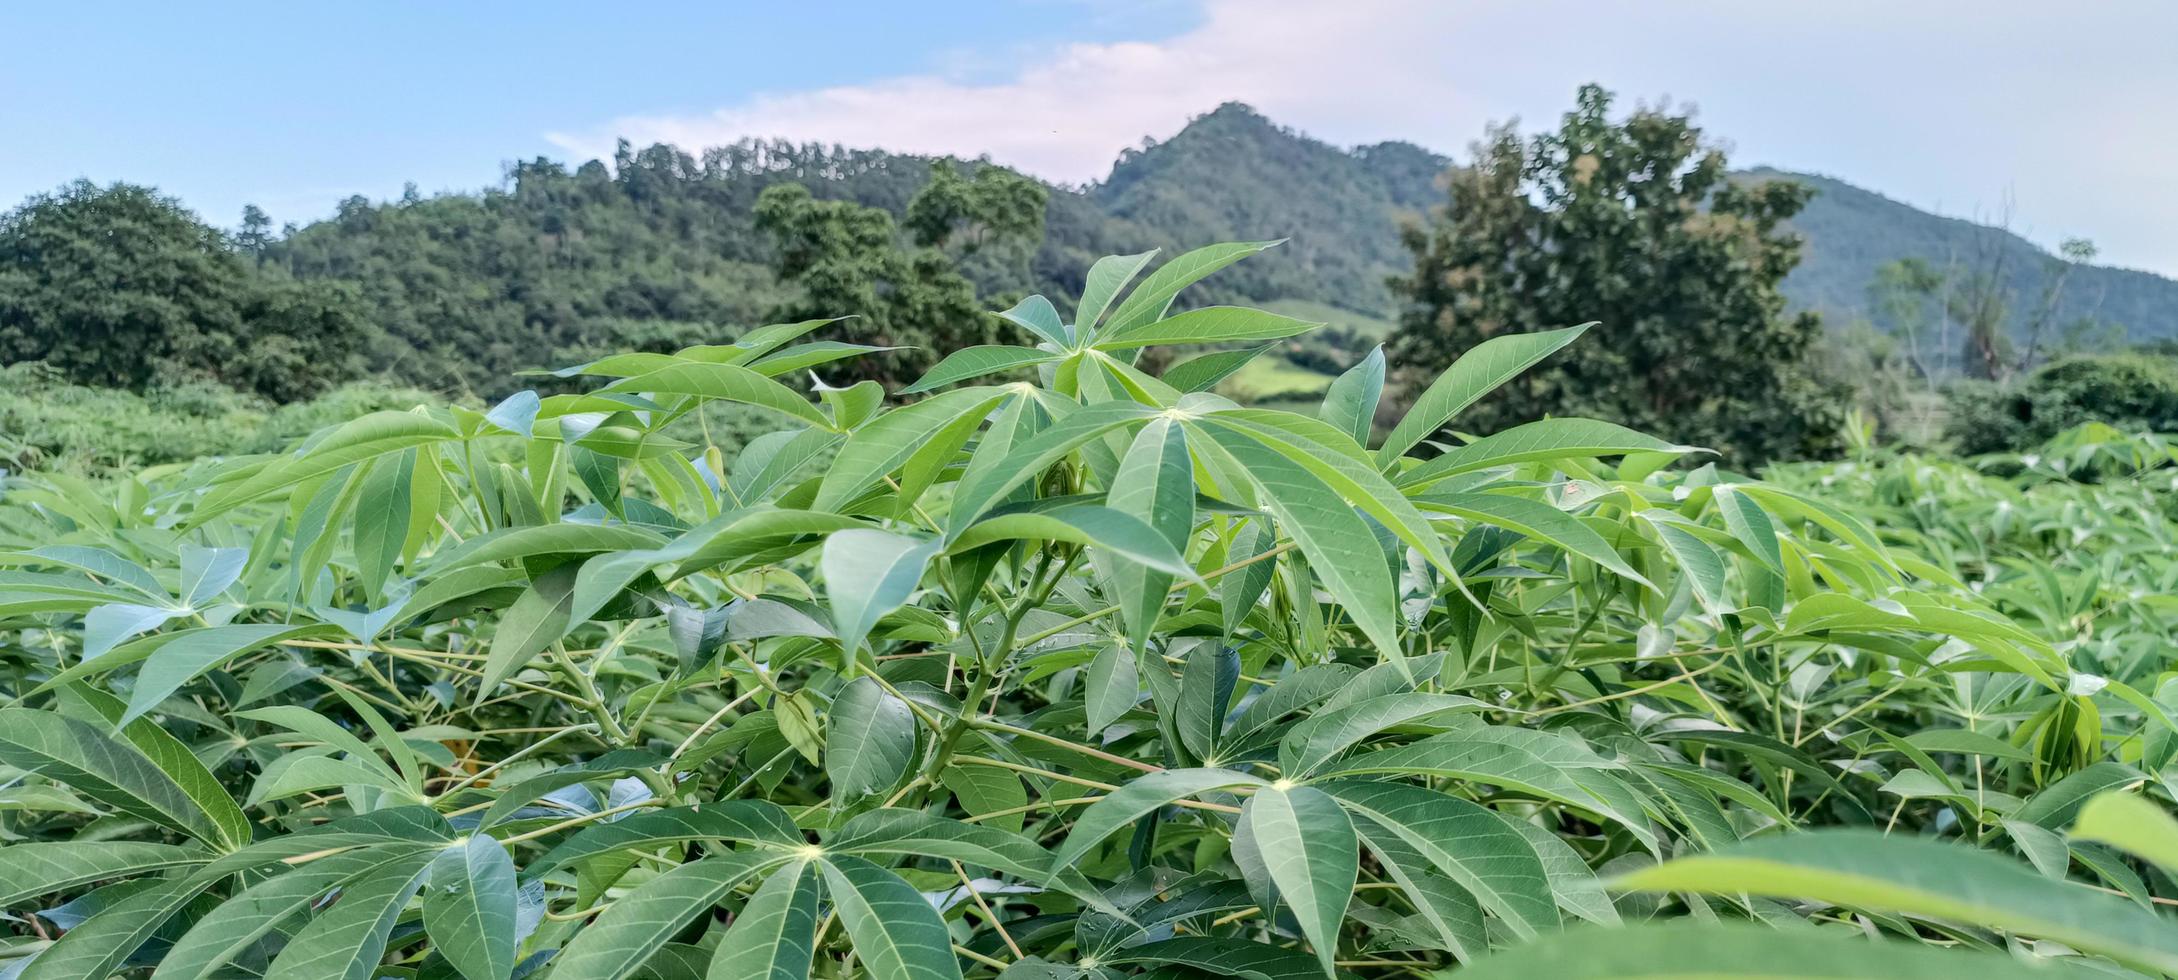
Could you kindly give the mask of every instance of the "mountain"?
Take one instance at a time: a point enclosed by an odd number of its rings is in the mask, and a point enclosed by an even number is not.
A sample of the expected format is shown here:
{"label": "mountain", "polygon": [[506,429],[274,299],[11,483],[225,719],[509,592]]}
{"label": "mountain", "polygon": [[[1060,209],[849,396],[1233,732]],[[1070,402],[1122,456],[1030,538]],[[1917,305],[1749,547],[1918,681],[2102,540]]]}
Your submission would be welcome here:
{"label": "mountain", "polygon": [[[1919,257],[1940,268],[1954,261],[1965,269],[2001,268],[2005,284],[2027,303],[2040,295],[2051,253],[2007,229],[1930,213],[1829,176],[1759,168],[1745,172],[1747,179],[1789,179],[1814,188],[1815,196],[1791,224],[1805,239],[1802,262],[1783,285],[1792,303],[1836,319],[1869,315],[1868,286],[1880,267],[1903,258]],[[2066,323],[2083,317],[2123,325],[2131,342],[2178,337],[2178,281],[2144,271],[2084,264],[2072,273],[2058,305],[2055,323]]]}
{"label": "mountain", "polygon": [[[576,362],[603,350],[702,342],[762,318],[785,294],[770,272],[771,245],[752,223],[753,202],[765,187],[785,180],[803,183],[819,197],[848,200],[902,214],[936,159],[881,151],[749,140],[693,155],[670,146],[622,147],[614,160],[573,167],[542,158],[512,166],[503,186],[470,193],[344,201],[334,217],[302,227],[263,247],[258,258],[300,278],[348,283],[385,336],[382,364],[409,382],[490,393],[519,369]],[[1385,280],[1409,266],[1398,230],[1443,202],[1440,176],[1453,161],[1414,144],[1395,142],[1345,149],[1308,137],[1235,102],[1198,117],[1173,137],[1124,152],[1106,179],[1085,187],[1050,186],[1044,239],[1024,262],[969,261],[964,270],[987,295],[1035,291],[1071,298],[1096,256],[1234,240],[1287,238],[1286,245],[1226,271],[1189,293],[1191,303],[1252,302],[1328,319],[1340,328],[1265,370],[1331,371],[1343,354],[1386,330],[1397,306]],[[1896,258],[2001,255],[2019,296],[2036,296],[2047,253],[2001,230],[1927,213],[1830,177],[1757,169],[1743,179],[1794,179],[1818,191],[1795,225],[1807,240],[1806,259],[1784,286],[1792,303],[1843,319],[1867,315],[1866,286],[1880,266]],[[2134,342],[2178,336],[2178,282],[2142,272],[2084,266],[2069,286],[2060,320],[2090,313],[2124,324]],[[1288,373],[1269,382],[1293,390],[1306,378]]]}

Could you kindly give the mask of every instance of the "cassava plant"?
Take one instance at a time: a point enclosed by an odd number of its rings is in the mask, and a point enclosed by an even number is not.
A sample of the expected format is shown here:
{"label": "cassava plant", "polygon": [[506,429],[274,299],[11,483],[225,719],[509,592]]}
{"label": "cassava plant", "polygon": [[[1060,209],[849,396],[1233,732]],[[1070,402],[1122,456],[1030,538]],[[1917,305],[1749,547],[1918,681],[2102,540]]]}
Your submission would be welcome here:
{"label": "cassava plant", "polygon": [[[0,644],[14,699],[0,714],[0,906],[14,911],[7,976],[53,978],[882,978],[1710,977],[2034,977],[2178,972],[2178,932],[2166,920],[2178,833],[2156,795],[2177,741],[2155,688],[2166,654],[2103,674],[2080,668],[2077,617],[2040,618],[1958,559],[1963,547],[2013,544],[1896,526],[1881,493],[1830,494],[1849,469],[1771,484],[1701,466],[1701,451],[1600,420],[1555,417],[1468,439],[1442,431],[1491,390],[1580,338],[1583,327],[1497,337],[1470,348],[1376,437],[1387,366],[1380,351],[1337,380],[1314,415],[1244,407],[1211,391],[1263,347],[1315,325],[1251,309],[1171,309],[1183,288],[1271,243],[1194,250],[1148,272],[1150,254],[1098,261],[1069,317],[1038,296],[1002,314],[1024,343],[952,351],[895,403],[878,384],[796,384],[871,349],[820,339],[824,320],[759,328],[728,344],[608,357],[558,373],[596,381],[586,393],[365,415],[282,452],[161,468],[106,484],[19,477],[0,501]],[[770,412],[779,426],[732,454],[671,436],[721,400]],[[1155,377],[1136,358],[1153,345],[1195,351]],[[2124,628],[2168,625],[2144,605]]]}

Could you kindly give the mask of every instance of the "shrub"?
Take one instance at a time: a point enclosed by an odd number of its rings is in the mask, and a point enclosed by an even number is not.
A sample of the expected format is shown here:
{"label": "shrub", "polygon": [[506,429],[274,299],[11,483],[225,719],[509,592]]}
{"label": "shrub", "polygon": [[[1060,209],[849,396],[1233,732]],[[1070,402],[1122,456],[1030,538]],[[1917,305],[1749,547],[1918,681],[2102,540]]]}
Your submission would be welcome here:
{"label": "shrub", "polygon": [[[1800,487],[1664,466],[1687,449],[1598,419],[1543,419],[1433,453],[1413,451],[1494,388],[1577,341],[1579,329],[1494,338],[1467,353],[1368,449],[1387,365],[1374,356],[1337,380],[1314,415],[1240,407],[1206,391],[1247,356],[1211,352],[1150,377],[1131,357],[1143,345],[1263,344],[1309,329],[1305,321],[1223,306],[1166,315],[1182,288],[1262,245],[1193,251],[1133,282],[1146,256],[1100,261],[1070,321],[1036,297],[1006,315],[1033,345],[953,351],[891,408],[874,382],[807,395],[780,382],[837,352],[805,323],[756,329],[733,344],[608,357],[579,367],[590,392],[366,414],[314,434],[290,451],[145,474],[90,493],[35,477],[10,484],[0,515],[0,650],[17,698],[0,712],[0,762],[11,767],[0,889],[31,933],[8,949],[25,980],[145,969],[181,977],[846,977],[1413,976],[1464,963],[1457,977],[1726,975],[2043,976],[2028,959],[2178,970],[2178,932],[2146,908],[2151,888],[2119,850],[2168,866],[2178,828],[2140,795],[2096,795],[2156,778],[2177,747],[2163,704],[2140,691],[2162,663],[2077,643],[2078,600],[2042,623],[1984,569],[1972,583],[1940,527],[1884,537],[1864,517],[1888,505],[1826,488],[1867,470],[1791,471]],[[753,407],[779,426],[732,454],[669,434],[711,401]],[[2130,899],[2064,883],[2073,858]],[[1043,383],[977,381],[1033,366]]]}
{"label": "shrub", "polygon": [[2178,432],[2178,363],[2166,357],[2142,354],[2072,356],[2051,362],[2011,386],[1971,381],[1954,386],[1949,434],[1962,453],[2022,452],[2056,437],[2059,432],[2093,421],[2130,431]]}

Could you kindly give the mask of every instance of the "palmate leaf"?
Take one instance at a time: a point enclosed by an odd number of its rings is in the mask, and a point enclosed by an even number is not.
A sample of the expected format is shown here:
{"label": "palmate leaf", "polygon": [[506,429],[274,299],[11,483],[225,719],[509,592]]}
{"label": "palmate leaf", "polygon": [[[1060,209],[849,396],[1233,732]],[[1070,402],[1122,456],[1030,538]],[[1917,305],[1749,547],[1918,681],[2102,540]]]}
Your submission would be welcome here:
{"label": "palmate leaf", "polygon": [[1329,486],[1306,467],[1254,438],[1227,430],[1204,427],[1205,440],[1221,449],[1258,485],[1265,505],[1288,535],[1292,537],[1348,616],[1381,653],[1399,663],[1405,657],[1397,639],[1395,583],[1384,553],[1366,522]]}
{"label": "palmate leaf", "polygon": [[770,410],[788,418],[820,427],[830,427],[831,421],[803,396],[759,372],[738,365],[685,362],[619,380],[602,389],[600,393],[633,392],[686,395],[736,402]]}
{"label": "palmate leaf", "polygon": [[791,863],[774,873],[759,887],[725,933],[708,967],[707,980],[807,980],[812,965],[819,904],[818,868],[807,861]]}
{"label": "palmate leaf", "polygon": [[887,792],[905,777],[916,746],[916,721],[907,704],[887,693],[874,678],[863,676],[848,684],[826,712],[825,759],[834,805],[843,808],[874,794]]}
{"label": "palmate leaf", "polygon": [[834,630],[850,663],[876,620],[905,603],[917,587],[927,565],[944,544],[936,539],[922,540],[873,529],[856,528],[837,532],[826,538],[820,564],[833,617]]}
{"label": "palmate leaf", "polygon": [[514,969],[516,948],[516,886],[514,865],[504,846],[490,837],[476,834],[440,852],[433,860],[422,905],[425,928],[436,948],[467,980],[506,980]]}
{"label": "palmate leaf", "polygon": [[716,855],[679,866],[646,882],[618,899],[585,928],[580,931],[554,959],[554,974],[598,980],[623,980],[633,974],[642,964],[689,921],[722,900],[739,885],[791,860],[787,855],[770,853],[732,853]]}
{"label": "palmate leaf", "polygon": [[1389,834],[1424,857],[1437,870],[1471,894],[1518,936],[1529,937],[1556,928],[1560,920],[1541,860],[1522,835],[1494,813],[1469,801],[1412,785],[1341,780],[1318,785],[1356,817],[1355,824],[1366,840]]}
{"label": "palmate leaf", "polygon": [[850,855],[828,855],[820,865],[829,894],[859,958],[873,976],[911,980],[960,980],[962,975],[944,922],[919,891],[900,877],[864,859]]}
{"label": "palmate leaf", "polygon": [[1155,419],[1141,428],[1123,458],[1106,495],[1110,508],[1139,520],[1159,537],[1178,568],[1160,569],[1134,558],[1110,570],[1133,649],[1147,649],[1149,636],[1167,600],[1174,573],[1194,576],[1181,560],[1194,524],[1195,484],[1184,430],[1168,419]]}
{"label": "palmate leaf", "polygon": [[1829,829],[1750,841],[1710,854],[1685,857],[1624,875],[1612,882],[1615,888],[1729,895],[1741,893],[1803,899],[1986,926],[2054,940],[2147,969],[2167,972],[2178,969],[2178,929],[2131,902],[2049,879],[2007,858],[1952,843],[1859,830]]}
{"label": "palmate leaf", "polygon": [[778,849],[797,848],[808,843],[784,809],[765,800],[734,800],[648,811],[627,816],[619,821],[589,825],[523,868],[526,876],[535,878],[570,864],[619,851],[670,844],[706,841],[749,842]]}
{"label": "palmate leaf", "polygon": [[1072,830],[1053,855],[1054,867],[1074,865],[1103,840],[1140,817],[1181,799],[1219,790],[1265,785],[1262,779],[1232,770],[1203,768],[1171,770],[1141,776],[1099,799],[1080,814]]}
{"label": "palmate leaf", "polygon": [[2062,960],[2025,962],[1999,952],[1938,949],[1904,942],[1869,939],[1855,930],[1774,929],[1751,923],[1709,922],[1667,922],[1616,929],[1589,928],[1537,941],[1493,955],[1458,971],[1467,980],[1522,980],[1544,977],[1590,980],[1701,980],[1713,977],[1761,977],[1767,980],[1843,980],[1880,976],[1889,980],[2030,980],[2060,976],[2092,976],[2090,971],[2065,969]]}
{"label": "palmate leaf", "polygon": [[106,734],[97,726],[48,712],[24,708],[0,709],[0,762],[48,777],[99,803],[207,842],[223,842],[227,831],[196,799],[141,751]]}
{"label": "palmate leaf", "polygon": [[197,980],[212,976],[275,930],[298,919],[328,895],[349,882],[396,865],[411,866],[427,850],[421,845],[357,849],[325,857],[249,886],[204,914],[174,945],[160,961],[154,976],[159,980]]}
{"label": "palmate leaf", "polygon": [[1307,785],[1285,789],[1274,786],[1256,791],[1244,805],[1241,820],[1281,897],[1293,911],[1327,975],[1334,975],[1339,933],[1359,871],[1359,841],[1351,823],[1336,799]]}
{"label": "palmate leaf", "polygon": [[428,876],[432,856],[426,852],[394,860],[347,882],[338,901],[310,921],[274,959],[266,974],[267,980],[372,980],[383,958],[390,934],[397,918]]}
{"label": "palmate leaf", "polygon": [[286,625],[278,624],[254,624],[216,627],[191,632],[159,647],[145,662],[130,693],[129,705],[117,724],[124,726],[154,709],[191,680],[250,651],[292,640],[339,635],[339,629],[319,624]]}
{"label": "palmate leaf", "polygon": [[2104,843],[2139,856],[2168,873],[2178,873],[2178,822],[2164,809],[2144,797],[2130,793],[2108,792],[2094,797],[2081,808],[2076,822],[2070,833],[2071,839]]}
{"label": "palmate leaf", "polygon": [[1415,491],[1461,474],[1521,463],[1641,453],[1684,454],[1699,451],[1694,447],[1674,445],[1613,423],[1581,418],[1552,418],[1519,425],[1449,451],[1398,475],[1394,481],[1401,487]]}
{"label": "palmate leaf", "polygon": [[124,877],[205,863],[211,856],[198,849],[173,845],[119,841],[91,841],[87,842],[32,842],[0,847],[0,906],[11,906],[31,898],[101,880]]}
{"label": "palmate leaf", "polygon": [[1093,343],[1099,350],[1117,350],[1149,346],[1219,343],[1284,339],[1316,329],[1324,324],[1241,307],[1207,307],[1132,326],[1116,326],[1099,334]]}
{"label": "palmate leaf", "polygon": [[1220,243],[1195,249],[1175,257],[1159,267],[1138,285],[1109,315],[1101,334],[1122,331],[1163,318],[1173,300],[1182,289],[1235,262],[1282,243],[1277,241]]}
{"label": "palmate leaf", "polygon": [[968,347],[948,355],[917,381],[899,392],[903,395],[921,393],[961,381],[1001,372],[1058,361],[1063,355],[1034,348],[997,345]]}
{"label": "palmate leaf", "polygon": [[1506,335],[1487,340],[1462,355],[1417,398],[1376,452],[1379,463],[1387,466],[1490,392],[1581,336],[1593,323],[1563,329]]}

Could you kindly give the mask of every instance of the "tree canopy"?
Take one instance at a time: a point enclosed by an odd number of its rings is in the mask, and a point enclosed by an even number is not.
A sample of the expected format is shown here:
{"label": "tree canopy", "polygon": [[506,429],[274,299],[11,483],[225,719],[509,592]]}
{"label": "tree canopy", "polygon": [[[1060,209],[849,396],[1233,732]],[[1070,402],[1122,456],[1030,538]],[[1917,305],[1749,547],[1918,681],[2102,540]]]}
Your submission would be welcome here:
{"label": "tree canopy", "polygon": [[1808,360],[1823,332],[1814,314],[1787,314],[1779,285],[1798,259],[1800,241],[1782,227],[1809,198],[1806,189],[1786,181],[1730,182],[1724,151],[1705,140],[1689,116],[1646,107],[1614,120],[1610,93],[1588,85],[1556,130],[1524,139],[1508,127],[1496,129],[1467,166],[1451,173],[1448,206],[1429,223],[1406,231],[1415,270],[1394,283],[1407,302],[1394,343],[1401,361],[1423,376],[1433,376],[1460,353],[1492,337],[1600,320],[1589,339],[1516,382],[1466,421],[1483,433],[1547,415],[1593,415],[1665,431],[1747,463],[1819,450],[1838,428],[1842,396],[1817,379]]}
{"label": "tree canopy", "polygon": [[197,375],[282,400],[321,390],[351,372],[367,331],[344,287],[261,273],[238,256],[231,241],[173,200],[142,186],[118,183],[105,188],[80,180],[52,194],[35,196],[0,218],[0,362],[45,361],[78,382],[135,389]]}

